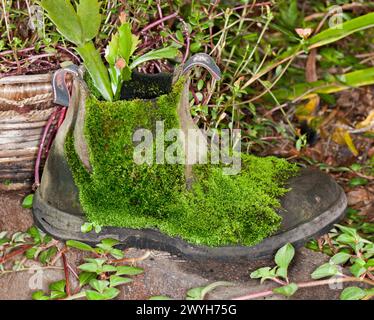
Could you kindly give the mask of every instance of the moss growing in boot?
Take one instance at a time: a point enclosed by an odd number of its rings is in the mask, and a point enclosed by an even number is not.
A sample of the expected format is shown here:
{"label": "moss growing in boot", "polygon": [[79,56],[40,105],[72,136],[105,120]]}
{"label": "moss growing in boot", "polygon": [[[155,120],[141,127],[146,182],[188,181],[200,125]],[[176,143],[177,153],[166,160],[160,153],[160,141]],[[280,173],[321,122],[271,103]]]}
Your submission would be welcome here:
{"label": "moss growing in boot", "polygon": [[[91,96],[86,102],[86,111],[85,134],[89,148],[92,172],[88,173],[75,153],[73,137],[68,137],[65,145],[67,157],[72,170],[75,182],[79,189],[80,201],[89,221],[105,226],[114,226],[130,228],[154,228],[172,236],[178,236],[191,243],[213,246],[233,244],[252,245],[275,232],[280,225],[281,219],[274,209],[280,206],[278,198],[287,191],[283,186],[284,182],[297,171],[296,167],[284,160],[272,157],[262,158],[249,155],[242,155],[242,172],[235,176],[224,175],[221,167],[210,165],[195,165],[193,169],[196,178],[191,190],[186,190],[183,164],[135,164],[133,160],[134,145],[132,139],[134,131],[139,128],[146,128],[154,132],[156,120],[164,121],[165,130],[179,127],[179,119],[176,111],[184,83],[183,78],[174,85],[171,93],[159,97],[155,100],[139,100],[110,102],[100,101]],[[173,142],[165,142],[166,148]]]}

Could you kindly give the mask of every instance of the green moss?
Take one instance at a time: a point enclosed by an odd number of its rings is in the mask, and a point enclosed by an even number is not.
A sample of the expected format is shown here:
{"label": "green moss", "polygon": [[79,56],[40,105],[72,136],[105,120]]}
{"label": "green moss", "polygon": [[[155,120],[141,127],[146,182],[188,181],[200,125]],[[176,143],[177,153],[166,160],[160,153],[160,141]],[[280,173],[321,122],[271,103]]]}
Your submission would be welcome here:
{"label": "green moss", "polygon": [[93,170],[90,174],[84,168],[74,150],[73,136],[68,137],[65,145],[67,157],[80,193],[80,199],[89,221],[105,226],[115,226],[131,228],[156,228],[169,235],[178,236],[192,243],[212,246],[232,244],[252,245],[275,232],[280,225],[281,219],[274,210],[280,205],[277,199],[287,191],[282,186],[286,179],[296,173],[296,167],[283,160],[272,157],[261,158],[250,155],[242,155],[242,172],[235,176],[224,175],[220,167],[207,165],[194,166],[195,181],[190,192],[185,189],[184,165],[170,164],[137,165],[133,161],[133,151],[132,134],[138,128],[146,128],[155,131],[155,122],[163,119],[166,129],[180,127],[176,110],[183,85],[183,79],[174,86],[170,94],[160,96],[156,101],[133,100],[110,103],[96,100],[93,96],[86,101],[87,110],[85,132],[90,152],[90,159]]}

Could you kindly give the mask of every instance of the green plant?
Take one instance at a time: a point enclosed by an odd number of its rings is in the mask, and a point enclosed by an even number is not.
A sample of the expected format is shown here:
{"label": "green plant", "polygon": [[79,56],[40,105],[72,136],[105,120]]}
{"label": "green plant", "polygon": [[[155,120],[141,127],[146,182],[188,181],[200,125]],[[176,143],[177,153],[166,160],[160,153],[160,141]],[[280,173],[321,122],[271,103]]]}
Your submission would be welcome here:
{"label": "green plant", "polygon": [[34,194],[30,194],[28,195],[23,199],[22,206],[24,208],[28,208],[26,209],[32,208],[33,202]]}
{"label": "green plant", "polygon": [[[0,233],[0,276],[9,273],[27,271],[33,269],[28,264],[29,261],[37,261],[42,264],[41,269],[60,269],[62,268],[51,265],[51,262],[59,251],[57,241],[39,231],[36,227],[30,227],[27,232],[17,232],[8,236],[9,232],[4,231]],[[10,268],[6,267],[11,264]]]}
{"label": "green plant", "polygon": [[[374,283],[373,279],[374,263],[374,243],[359,236],[355,229],[339,225],[335,225],[342,233],[337,237],[336,241],[339,245],[339,251],[334,254],[328,262],[318,267],[311,275],[312,281],[295,283],[290,281],[287,274],[288,268],[294,256],[295,250],[291,244],[287,244],[277,251],[275,258],[276,267],[263,267],[252,272],[249,276],[254,279],[258,279],[262,282],[266,280],[270,280],[282,286],[273,289],[247,295],[234,299],[250,299],[259,298],[275,294],[279,294],[289,297],[296,293],[298,289],[337,283],[360,283],[368,285],[370,288],[362,288],[353,286],[347,287],[341,292],[340,299],[345,300],[350,300],[369,299],[374,296]],[[347,275],[342,272],[342,266],[350,264],[349,271],[351,275]]]}
{"label": "green plant", "polygon": [[81,271],[78,275],[79,284],[73,291],[70,285],[69,278],[49,284],[49,295],[42,291],[35,291],[32,296],[34,300],[72,300],[84,298],[91,300],[108,300],[113,299],[119,295],[119,286],[130,283],[134,280],[128,277],[143,274],[143,269],[141,268],[128,265],[120,265],[120,263],[145,259],[149,254],[139,259],[132,259],[124,258],[124,251],[114,248],[119,242],[113,239],[104,239],[94,248],[84,243],[78,241],[70,240],[66,242],[67,247],[74,248],[79,250],[88,252],[95,257],[85,258],[85,262],[77,267]]}
{"label": "green plant", "polygon": [[113,35],[112,39],[107,48],[105,57],[109,65],[109,69],[107,69],[98,51],[95,47],[93,40],[98,35],[101,23],[100,4],[98,0],[80,0],[75,10],[70,0],[42,0],[41,5],[48,13],[49,18],[53,21],[61,35],[76,46],[76,50],[82,58],[94,85],[104,99],[108,101],[118,100],[123,81],[129,80],[131,76],[131,70],[140,64],[150,60],[168,58],[174,58],[178,50],[174,47],[169,47],[158,50],[154,50],[134,59],[130,60],[136,49],[139,41],[137,37],[131,33],[131,25],[123,19],[117,33]]}

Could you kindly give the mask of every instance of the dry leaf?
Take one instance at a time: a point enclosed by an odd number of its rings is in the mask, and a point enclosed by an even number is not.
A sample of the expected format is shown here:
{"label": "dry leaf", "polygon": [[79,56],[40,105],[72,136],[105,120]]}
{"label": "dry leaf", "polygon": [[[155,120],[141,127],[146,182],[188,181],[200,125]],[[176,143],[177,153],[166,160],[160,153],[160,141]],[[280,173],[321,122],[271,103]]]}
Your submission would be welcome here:
{"label": "dry leaf", "polygon": [[346,145],[352,153],[354,156],[358,156],[358,151],[355,146],[350,134],[347,130],[342,128],[343,127],[337,127],[334,131],[332,136],[332,140],[336,143],[340,145]]}
{"label": "dry leaf", "polygon": [[374,110],[371,110],[365,120],[362,121],[357,124],[356,127],[357,129],[368,128],[368,132],[374,133]]}

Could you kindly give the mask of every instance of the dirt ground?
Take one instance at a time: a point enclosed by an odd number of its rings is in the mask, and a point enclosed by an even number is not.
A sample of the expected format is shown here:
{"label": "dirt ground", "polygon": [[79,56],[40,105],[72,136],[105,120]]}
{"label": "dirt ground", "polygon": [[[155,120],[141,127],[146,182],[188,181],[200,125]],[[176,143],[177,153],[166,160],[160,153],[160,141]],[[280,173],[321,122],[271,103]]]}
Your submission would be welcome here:
{"label": "dirt ground", "polygon": [[[207,299],[227,299],[272,288],[274,286],[270,281],[260,286],[259,281],[250,279],[249,273],[262,266],[273,266],[272,261],[264,260],[246,264],[224,263],[209,261],[202,263],[187,261],[171,256],[167,252],[152,251],[150,258],[136,264],[145,270],[144,274],[137,276],[133,282],[122,287],[118,299],[146,299],[155,295],[166,295],[176,299],[184,299],[188,289],[199,286],[203,286],[216,281],[231,281],[234,286],[217,288],[208,295]],[[0,299],[31,299],[32,292],[42,289],[46,290],[51,282],[64,279],[64,273],[61,266],[57,264],[54,269],[39,269],[36,264],[34,270],[19,272],[12,272],[0,275]],[[31,210],[22,208],[21,204],[24,194],[23,193],[1,193],[0,198],[0,229],[12,232],[27,230],[33,223]],[[294,281],[310,281],[310,273],[328,260],[328,256],[302,248],[297,251],[294,261],[290,268],[290,278]],[[338,299],[341,288],[331,288],[325,286],[299,290],[291,299]],[[72,249],[67,255],[67,259],[72,266],[78,265],[83,259],[82,253]],[[144,254],[144,250],[129,249],[128,256],[140,256]],[[278,296],[271,296],[266,299],[286,299]],[[73,285],[75,280],[71,279]]]}

